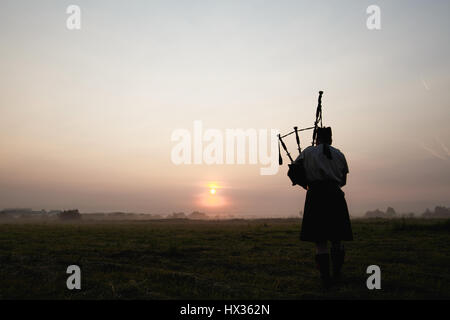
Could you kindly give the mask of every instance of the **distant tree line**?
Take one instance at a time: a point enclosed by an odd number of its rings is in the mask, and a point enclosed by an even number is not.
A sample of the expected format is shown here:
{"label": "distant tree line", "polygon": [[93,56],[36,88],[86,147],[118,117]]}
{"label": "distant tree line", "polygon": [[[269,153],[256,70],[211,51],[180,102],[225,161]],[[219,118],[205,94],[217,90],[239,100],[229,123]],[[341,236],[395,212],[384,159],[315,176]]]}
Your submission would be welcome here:
{"label": "distant tree line", "polygon": [[421,215],[425,218],[450,218],[450,208],[438,206],[436,206],[434,212],[433,212],[428,209]]}
{"label": "distant tree line", "polygon": [[198,211],[194,211],[190,214],[186,214],[183,212],[174,212],[167,215],[123,212],[97,213],[89,213],[81,214],[78,209],[66,210],[53,210],[49,211],[43,210],[36,211],[28,208],[14,208],[10,209],[0,210],[0,219],[57,219],[66,221],[69,220],[79,220],[83,218],[91,220],[147,220],[170,219],[186,219],[197,220],[220,219],[230,219],[235,217],[231,215],[221,215],[214,216]]}
{"label": "distant tree line", "polygon": [[[372,211],[368,211],[364,214],[366,218],[386,218],[407,217],[413,217],[416,215],[413,213],[406,213],[398,214],[392,207],[388,207],[385,212],[378,209]],[[450,208],[438,206],[436,206],[433,212],[429,208],[423,213],[417,216],[425,218],[450,218]]]}
{"label": "distant tree line", "polygon": [[187,215],[183,212],[175,212],[167,216],[168,219],[183,219],[202,220],[206,220],[210,218],[207,214],[202,212],[196,211],[195,211],[188,215]]}

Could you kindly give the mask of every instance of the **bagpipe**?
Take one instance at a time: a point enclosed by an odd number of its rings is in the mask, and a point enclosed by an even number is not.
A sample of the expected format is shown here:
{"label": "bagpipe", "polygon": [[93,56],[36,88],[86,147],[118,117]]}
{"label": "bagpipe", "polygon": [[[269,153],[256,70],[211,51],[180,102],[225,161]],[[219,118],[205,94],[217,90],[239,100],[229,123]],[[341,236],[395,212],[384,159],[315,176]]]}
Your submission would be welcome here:
{"label": "bagpipe", "polygon": [[296,139],[299,155],[300,155],[302,151],[300,141],[299,132],[313,130],[312,141],[312,146],[316,145],[317,137],[317,133],[319,126],[320,121],[320,128],[323,128],[322,121],[322,99],[323,91],[319,91],[318,104],[316,111],[316,116],[314,126],[300,129],[296,125],[293,131],[288,133],[284,135],[278,134],[279,142],[278,146],[279,152],[279,165],[281,166],[283,163],[283,159],[281,155],[281,150],[280,145],[281,145],[291,162],[288,166],[289,166],[288,175],[291,181],[293,186],[297,185],[301,186],[305,189],[307,189],[308,183],[306,178],[306,174],[302,159],[295,161],[293,159],[287,148],[286,144],[284,143],[283,139],[295,133]]}

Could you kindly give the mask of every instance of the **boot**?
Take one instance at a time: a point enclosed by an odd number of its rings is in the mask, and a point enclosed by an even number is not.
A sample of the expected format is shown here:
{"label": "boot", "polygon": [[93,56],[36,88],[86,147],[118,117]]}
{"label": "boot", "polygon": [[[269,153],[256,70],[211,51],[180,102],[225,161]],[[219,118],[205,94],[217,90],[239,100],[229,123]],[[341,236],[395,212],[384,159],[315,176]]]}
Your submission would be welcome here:
{"label": "boot", "polygon": [[332,247],[330,251],[331,251],[331,257],[333,273],[333,279],[338,280],[340,280],[341,276],[341,272],[343,264],[344,264],[345,252],[344,248],[334,248]]}
{"label": "boot", "polygon": [[329,288],[331,284],[330,271],[330,255],[327,253],[323,254],[317,254],[315,257],[317,268],[320,272],[320,276],[322,281],[322,284],[325,289]]}

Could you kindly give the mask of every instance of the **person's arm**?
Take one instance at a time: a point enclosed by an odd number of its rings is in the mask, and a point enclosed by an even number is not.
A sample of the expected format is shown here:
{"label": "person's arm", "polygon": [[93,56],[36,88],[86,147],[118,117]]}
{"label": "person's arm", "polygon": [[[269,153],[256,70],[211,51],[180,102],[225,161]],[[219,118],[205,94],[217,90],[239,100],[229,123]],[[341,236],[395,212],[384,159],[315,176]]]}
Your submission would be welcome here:
{"label": "person's arm", "polygon": [[344,168],[343,166],[342,176],[341,187],[345,186],[347,182],[347,175],[349,172],[349,170],[347,162],[345,157],[342,153],[343,159]]}
{"label": "person's arm", "polygon": [[289,171],[293,170],[293,175],[295,176],[294,180],[290,179],[293,181],[293,184],[297,184],[301,186],[305,189],[307,189],[306,171],[305,168],[304,164],[305,156],[305,150],[303,150],[300,155],[296,158],[294,162],[295,168],[290,166],[290,168],[288,172],[288,177],[289,175]]}
{"label": "person's arm", "polygon": [[341,187],[345,186],[347,182],[347,173],[343,173],[342,184],[341,182]]}

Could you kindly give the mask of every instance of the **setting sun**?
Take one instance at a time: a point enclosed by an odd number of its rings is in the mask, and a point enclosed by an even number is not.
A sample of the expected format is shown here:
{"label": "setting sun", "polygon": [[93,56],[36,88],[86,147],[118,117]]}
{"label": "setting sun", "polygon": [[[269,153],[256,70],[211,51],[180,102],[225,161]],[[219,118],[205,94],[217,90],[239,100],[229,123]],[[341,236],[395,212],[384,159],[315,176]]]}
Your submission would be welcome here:
{"label": "setting sun", "polygon": [[207,182],[202,184],[203,189],[198,195],[198,205],[203,208],[213,209],[216,208],[221,208],[223,209],[226,205],[228,201],[227,200],[226,195],[221,192],[224,187],[223,184],[216,181]]}
{"label": "setting sun", "polygon": [[217,191],[218,187],[219,188],[217,184],[215,183],[209,183],[208,186],[209,190],[209,194],[212,195],[216,195]]}

